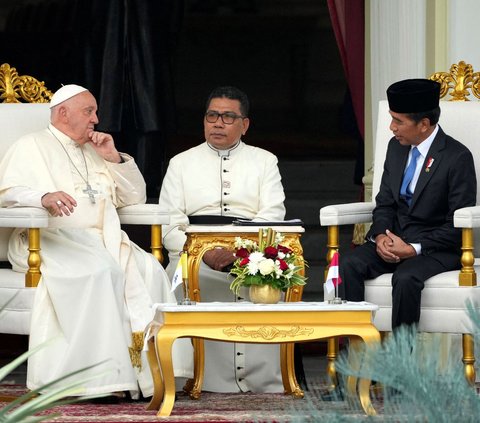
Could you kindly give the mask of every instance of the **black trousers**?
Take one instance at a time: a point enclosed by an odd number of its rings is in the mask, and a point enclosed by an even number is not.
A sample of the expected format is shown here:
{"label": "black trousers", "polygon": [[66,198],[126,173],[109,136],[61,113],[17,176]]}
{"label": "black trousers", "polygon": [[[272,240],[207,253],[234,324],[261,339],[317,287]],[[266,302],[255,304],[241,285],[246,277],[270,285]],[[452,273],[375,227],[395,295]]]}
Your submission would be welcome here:
{"label": "black trousers", "polygon": [[387,263],[377,254],[375,243],[369,241],[364,244],[352,250],[341,254],[339,266],[340,274],[343,282],[344,298],[350,301],[364,301],[364,281],[375,278],[385,273],[393,273],[392,280],[392,328],[396,328],[402,324],[409,324],[418,323],[420,318],[421,292],[424,287],[424,281],[435,275],[447,271],[460,269],[460,261],[458,255],[441,253],[441,258],[434,255],[420,255],[404,260],[399,263]]}

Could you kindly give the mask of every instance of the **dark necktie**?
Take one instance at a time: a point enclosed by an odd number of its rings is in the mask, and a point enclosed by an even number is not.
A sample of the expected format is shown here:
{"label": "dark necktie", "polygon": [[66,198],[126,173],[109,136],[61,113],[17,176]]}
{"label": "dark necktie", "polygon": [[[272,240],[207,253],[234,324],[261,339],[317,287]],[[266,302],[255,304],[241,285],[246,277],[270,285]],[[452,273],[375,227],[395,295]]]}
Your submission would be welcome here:
{"label": "dark necktie", "polygon": [[411,182],[415,173],[417,161],[417,159],[420,154],[419,150],[415,146],[411,152],[411,160],[405,172],[400,191],[400,195],[405,198],[408,205],[410,205],[413,194],[409,189],[409,185]]}

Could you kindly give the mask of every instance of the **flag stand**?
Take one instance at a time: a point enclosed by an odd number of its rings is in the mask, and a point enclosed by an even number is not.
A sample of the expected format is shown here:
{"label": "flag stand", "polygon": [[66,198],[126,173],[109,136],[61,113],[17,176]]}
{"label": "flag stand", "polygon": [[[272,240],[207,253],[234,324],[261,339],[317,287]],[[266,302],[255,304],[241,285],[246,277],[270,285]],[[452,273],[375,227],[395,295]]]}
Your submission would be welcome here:
{"label": "flag stand", "polygon": [[335,287],[335,298],[327,301],[330,304],[342,304],[347,302],[346,300],[342,300],[339,296],[338,291],[338,284],[336,284]]}
{"label": "flag stand", "polygon": [[342,281],[339,272],[339,256],[338,251],[335,251],[332,258],[331,258],[325,284],[327,285],[327,292],[329,287],[333,284],[335,291],[335,298],[328,300],[328,304],[333,304],[337,305],[342,304],[347,302],[346,300],[342,300],[339,296],[339,290],[338,286]]}
{"label": "flag stand", "polygon": [[189,298],[188,278],[183,278],[183,293],[184,298],[182,301],[178,301],[177,304],[180,305],[194,305],[197,303]]}

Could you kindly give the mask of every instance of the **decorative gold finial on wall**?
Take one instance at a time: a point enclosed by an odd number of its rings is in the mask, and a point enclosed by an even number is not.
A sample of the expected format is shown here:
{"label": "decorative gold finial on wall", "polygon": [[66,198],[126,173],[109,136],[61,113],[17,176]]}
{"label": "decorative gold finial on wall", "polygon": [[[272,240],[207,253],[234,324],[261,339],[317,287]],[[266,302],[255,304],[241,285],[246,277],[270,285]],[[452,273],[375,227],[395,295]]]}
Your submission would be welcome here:
{"label": "decorative gold finial on wall", "polygon": [[473,72],[472,64],[467,64],[463,61],[461,61],[457,64],[453,64],[450,68],[450,72],[437,72],[430,76],[430,79],[439,82],[441,85],[440,97],[443,98],[451,91],[449,101],[469,101],[470,91],[475,97],[480,98],[480,72]]}
{"label": "decorative gold finial on wall", "polygon": [[18,75],[16,68],[12,67],[9,64],[5,63],[0,66],[0,101],[4,103],[49,103],[52,96],[52,92],[46,88],[43,81],[39,81],[35,78],[27,75]]}

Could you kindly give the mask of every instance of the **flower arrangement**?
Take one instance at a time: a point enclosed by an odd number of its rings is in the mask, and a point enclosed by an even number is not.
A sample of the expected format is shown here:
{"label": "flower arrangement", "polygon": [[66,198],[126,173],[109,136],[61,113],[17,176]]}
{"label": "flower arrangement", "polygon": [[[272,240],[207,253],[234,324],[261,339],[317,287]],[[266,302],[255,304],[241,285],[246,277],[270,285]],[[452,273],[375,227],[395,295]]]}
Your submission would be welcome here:
{"label": "flower arrangement", "polygon": [[282,234],[274,232],[270,227],[268,230],[260,229],[258,242],[238,237],[235,240],[236,256],[237,258],[230,273],[236,276],[229,288],[238,295],[239,291],[242,286],[262,285],[269,285],[280,290],[285,291],[290,287],[298,285],[305,285],[305,277],[298,273],[303,268],[296,264],[297,258],[291,249],[280,244],[284,238]]}

